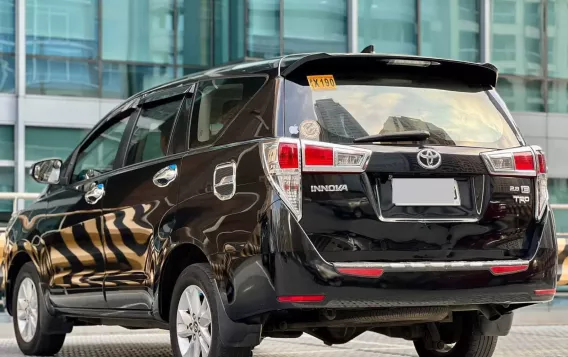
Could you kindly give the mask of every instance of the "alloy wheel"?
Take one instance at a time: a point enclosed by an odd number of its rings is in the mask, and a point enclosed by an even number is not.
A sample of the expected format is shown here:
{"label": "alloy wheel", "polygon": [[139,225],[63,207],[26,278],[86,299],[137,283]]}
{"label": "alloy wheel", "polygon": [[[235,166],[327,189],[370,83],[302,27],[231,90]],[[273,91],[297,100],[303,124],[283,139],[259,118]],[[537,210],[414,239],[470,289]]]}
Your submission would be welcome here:
{"label": "alloy wheel", "polygon": [[212,334],[212,326],[211,311],[209,303],[203,291],[197,285],[191,285],[183,291],[178,304],[176,324],[177,330],[178,346],[183,357],[207,357],[211,346]]}
{"label": "alloy wheel", "polygon": [[27,277],[20,283],[16,305],[17,311],[17,321],[20,335],[24,341],[29,343],[34,337],[38,322],[38,299],[35,285],[32,279]]}

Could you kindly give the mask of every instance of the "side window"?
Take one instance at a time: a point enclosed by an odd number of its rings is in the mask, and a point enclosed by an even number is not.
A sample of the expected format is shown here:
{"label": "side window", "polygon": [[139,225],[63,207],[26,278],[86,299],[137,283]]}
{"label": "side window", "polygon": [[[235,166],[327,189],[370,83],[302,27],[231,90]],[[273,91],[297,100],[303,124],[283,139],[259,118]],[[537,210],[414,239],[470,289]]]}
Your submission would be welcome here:
{"label": "side window", "polygon": [[113,169],[114,161],[117,155],[120,143],[130,116],[128,116],[113,124],[103,132],[85,148],[79,152],[73,171],[71,182],[76,182],[88,178],[88,174],[90,170],[96,176]]}
{"label": "side window", "polygon": [[162,157],[167,155],[168,147],[171,134],[175,121],[177,113],[183,98],[161,104],[148,108],[143,108],[137,120],[127,152],[125,165],[129,165]]}
{"label": "side window", "polygon": [[239,112],[255,94],[265,82],[265,77],[249,77],[246,78],[220,79],[200,82],[195,97],[195,101],[192,114],[192,135],[191,148],[200,147],[212,143],[218,136],[231,122]]}

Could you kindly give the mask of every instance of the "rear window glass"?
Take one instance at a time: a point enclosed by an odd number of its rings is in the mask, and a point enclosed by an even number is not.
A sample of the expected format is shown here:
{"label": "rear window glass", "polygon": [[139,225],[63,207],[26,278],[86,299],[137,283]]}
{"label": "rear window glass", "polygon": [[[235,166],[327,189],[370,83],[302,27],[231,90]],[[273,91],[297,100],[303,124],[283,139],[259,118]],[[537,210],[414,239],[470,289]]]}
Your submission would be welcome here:
{"label": "rear window glass", "polygon": [[304,120],[316,120],[321,128],[318,140],[337,143],[351,143],[354,138],[371,135],[420,130],[428,130],[431,136],[426,143],[433,145],[484,147],[500,149],[519,146],[519,140],[504,117],[491,99],[491,95],[497,95],[492,88],[471,85],[455,80],[416,75],[410,76],[395,72],[371,73],[349,73],[343,70],[325,74],[332,76],[334,83],[326,86],[324,77],[323,89],[310,87],[307,77],[312,74],[303,72],[289,77],[285,85],[285,111],[286,125],[290,127],[290,133],[294,133]]}

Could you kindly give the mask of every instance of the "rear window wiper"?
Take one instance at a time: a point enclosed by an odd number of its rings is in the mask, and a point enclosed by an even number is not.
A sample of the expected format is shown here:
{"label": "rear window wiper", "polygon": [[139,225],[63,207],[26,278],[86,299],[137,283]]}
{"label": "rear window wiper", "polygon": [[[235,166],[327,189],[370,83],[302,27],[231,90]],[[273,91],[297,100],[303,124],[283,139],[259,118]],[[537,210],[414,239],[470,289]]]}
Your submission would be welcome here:
{"label": "rear window wiper", "polygon": [[427,131],[403,131],[405,132],[400,132],[380,134],[366,136],[354,139],[352,143],[361,143],[384,142],[407,141],[424,141],[430,137],[430,133]]}

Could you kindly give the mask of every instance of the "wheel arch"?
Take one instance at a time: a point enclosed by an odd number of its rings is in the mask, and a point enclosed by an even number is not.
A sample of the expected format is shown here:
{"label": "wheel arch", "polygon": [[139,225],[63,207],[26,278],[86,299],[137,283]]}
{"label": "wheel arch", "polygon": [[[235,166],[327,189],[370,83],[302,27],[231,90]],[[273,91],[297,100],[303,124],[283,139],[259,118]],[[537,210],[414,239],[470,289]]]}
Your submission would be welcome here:
{"label": "wheel arch", "polygon": [[[8,314],[12,315],[12,310],[13,290],[15,281],[20,271],[25,264],[29,262],[33,262],[33,260],[29,254],[25,251],[21,251],[16,253],[10,261],[7,271],[5,290],[6,300],[6,310]],[[34,266],[36,265],[34,262]]]}
{"label": "wheel arch", "polygon": [[158,286],[158,293],[159,315],[162,320],[168,322],[169,320],[169,313],[171,302],[172,293],[177,280],[182,271],[190,265],[198,263],[210,263],[208,258],[201,248],[194,244],[190,243],[184,243],[178,245],[172,249],[165,259]]}

